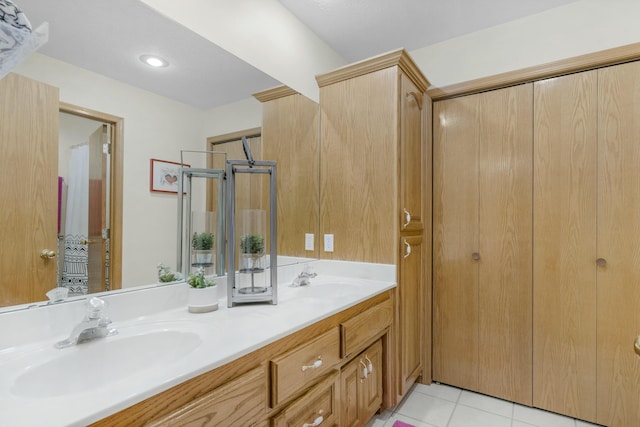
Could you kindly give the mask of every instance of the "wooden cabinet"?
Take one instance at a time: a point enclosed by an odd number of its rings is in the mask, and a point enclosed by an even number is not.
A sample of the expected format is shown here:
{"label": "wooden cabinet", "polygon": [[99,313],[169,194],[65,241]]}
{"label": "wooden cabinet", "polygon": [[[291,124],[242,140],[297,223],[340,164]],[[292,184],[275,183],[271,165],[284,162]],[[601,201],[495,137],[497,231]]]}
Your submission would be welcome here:
{"label": "wooden cabinet", "polygon": [[341,393],[342,397],[341,420],[340,426],[347,427],[364,426],[379,409],[382,403],[382,343],[378,340],[341,369]]}
{"label": "wooden cabinet", "polygon": [[340,339],[338,327],[333,329],[310,341],[290,351],[271,360],[271,397],[273,407],[285,401],[300,390],[308,386],[339,364],[341,360],[340,353]]}
{"label": "wooden cabinet", "polygon": [[433,206],[434,236],[433,277],[434,283],[433,376],[435,380],[525,404],[531,405],[532,245],[531,239],[532,227],[532,85],[528,84],[434,103],[434,199]]}
{"label": "wooden cabinet", "polygon": [[325,426],[340,426],[340,415],[339,411],[340,399],[340,392],[339,371],[335,371],[294,402],[273,418],[273,427],[304,426],[310,427],[322,425]]}
{"label": "wooden cabinet", "polygon": [[[332,253],[321,249],[320,258],[394,264],[398,266],[398,292],[408,297],[396,299],[396,322],[393,332],[396,393],[392,403],[397,403],[429,362],[430,349],[424,342],[425,329],[430,330],[427,308],[432,305],[425,300],[430,296],[430,278],[429,263],[422,263],[414,269],[406,282],[402,276],[400,264],[406,247],[401,237],[422,242],[423,248],[430,247],[431,229],[429,180],[430,142],[427,119],[431,111],[431,101],[425,92],[428,82],[403,49],[345,67],[317,78],[320,88],[320,235],[333,234],[334,246]],[[430,382],[428,369],[423,380]],[[415,366],[403,366],[403,360]]]}
{"label": "wooden cabinet", "polygon": [[148,426],[202,426],[220,427],[225,426],[256,426],[260,424],[266,424],[266,393],[267,379],[266,372],[263,367],[259,367],[217,388],[176,411],[158,420],[151,422]]}
{"label": "wooden cabinet", "polygon": [[[5,278],[0,289],[0,307],[45,300],[45,293],[56,286],[56,274],[57,258],[44,260],[40,256],[42,249],[57,251],[57,227],[58,125],[59,89],[13,73],[8,73],[0,82],[0,178],[6,183],[12,183],[1,188],[0,197],[6,207],[3,211],[0,226],[2,241],[0,248],[0,270]],[[25,180],[25,171],[30,175]]]}

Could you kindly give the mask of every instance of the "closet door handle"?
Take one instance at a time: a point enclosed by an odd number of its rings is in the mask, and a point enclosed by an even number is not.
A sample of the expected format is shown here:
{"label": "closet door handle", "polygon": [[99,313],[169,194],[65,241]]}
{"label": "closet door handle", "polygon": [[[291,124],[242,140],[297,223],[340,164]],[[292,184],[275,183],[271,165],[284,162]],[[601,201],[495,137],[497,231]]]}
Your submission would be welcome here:
{"label": "closet door handle", "polygon": [[640,335],[638,336],[637,336],[635,341],[634,344],[634,350],[637,356],[640,358]]}
{"label": "closet door handle", "polygon": [[601,267],[605,267],[607,266],[607,262],[606,259],[602,258],[598,258],[596,261],[597,266]]}
{"label": "closet door handle", "polygon": [[474,252],[472,255],[472,260],[477,261],[481,260],[480,259],[480,254],[478,252]]}
{"label": "closet door handle", "polygon": [[40,257],[43,259],[52,259],[56,257],[56,252],[52,250],[47,249],[43,249],[40,254]]}
{"label": "closet door handle", "polygon": [[408,240],[404,239],[403,242],[405,245],[405,253],[403,257],[404,259],[408,258],[411,254],[412,250],[411,245],[406,241]]}
{"label": "closet door handle", "polygon": [[412,218],[410,212],[405,208],[403,208],[403,210],[405,217],[405,222],[402,226],[402,229],[406,229],[406,228],[410,223]]}

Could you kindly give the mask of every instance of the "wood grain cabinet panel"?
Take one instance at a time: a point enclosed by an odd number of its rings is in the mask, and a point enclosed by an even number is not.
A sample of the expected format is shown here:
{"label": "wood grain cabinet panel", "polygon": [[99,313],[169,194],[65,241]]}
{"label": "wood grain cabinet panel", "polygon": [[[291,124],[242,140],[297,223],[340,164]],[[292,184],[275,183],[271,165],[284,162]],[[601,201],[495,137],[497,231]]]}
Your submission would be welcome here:
{"label": "wood grain cabinet panel", "polygon": [[[420,235],[425,249],[431,247],[430,184],[430,161],[431,145],[429,124],[432,100],[425,93],[429,83],[404,50],[397,50],[317,77],[320,91],[320,234],[334,234],[334,247],[332,252],[321,251],[320,258],[394,264],[400,269],[401,255],[406,247],[400,247],[402,237],[413,238]],[[430,329],[430,273],[425,262],[420,270],[415,270],[406,283],[399,273],[397,285],[401,295],[419,296],[422,300],[397,299],[396,313],[402,313],[411,332],[411,338],[403,334],[403,326],[396,322],[391,333],[395,354],[391,361],[395,391],[389,394],[391,404],[397,404],[411,384],[423,373],[423,382],[430,382],[430,346],[424,341],[425,331]],[[413,366],[408,371],[401,361],[405,352],[409,352]],[[430,256],[430,250],[423,249],[423,255]]]}
{"label": "wood grain cabinet panel", "polygon": [[266,371],[263,367],[259,367],[226,384],[217,388],[167,416],[146,425],[159,427],[166,426],[203,427],[207,426],[216,427],[248,427],[266,424],[266,392],[267,380]]}
{"label": "wood grain cabinet panel", "polygon": [[272,406],[274,407],[283,402],[305,387],[307,387],[319,378],[333,369],[341,362],[340,351],[340,335],[338,327],[332,329],[307,343],[283,355],[271,360],[271,390]]}
{"label": "wood grain cabinet panel", "polygon": [[382,403],[382,379],[383,375],[382,362],[382,342],[378,340],[341,369],[341,394],[342,398],[341,413],[341,427],[357,427],[364,426],[380,408]]}
{"label": "wood grain cabinet panel", "polygon": [[434,104],[434,290],[433,375],[436,380],[525,404],[531,404],[531,369],[532,281],[531,276],[532,234],[532,85],[528,84],[440,102]]}
{"label": "wood grain cabinet panel", "polygon": [[387,328],[391,325],[393,317],[393,305],[389,299],[357,315],[341,324],[342,356],[346,358],[360,351],[375,338],[384,334]]}

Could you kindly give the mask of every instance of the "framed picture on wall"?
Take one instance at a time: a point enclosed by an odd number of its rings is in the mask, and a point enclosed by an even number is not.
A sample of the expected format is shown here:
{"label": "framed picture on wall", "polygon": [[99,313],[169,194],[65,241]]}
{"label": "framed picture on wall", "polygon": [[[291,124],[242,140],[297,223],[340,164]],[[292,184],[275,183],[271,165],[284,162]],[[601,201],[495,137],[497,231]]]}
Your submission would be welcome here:
{"label": "framed picture on wall", "polygon": [[[178,178],[181,164],[177,162],[166,161],[151,158],[150,161],[150,191],[155,192],[170,193],[177,194],[178,190]],[[184,164],[185,167],[191,167],[187,164]]]}

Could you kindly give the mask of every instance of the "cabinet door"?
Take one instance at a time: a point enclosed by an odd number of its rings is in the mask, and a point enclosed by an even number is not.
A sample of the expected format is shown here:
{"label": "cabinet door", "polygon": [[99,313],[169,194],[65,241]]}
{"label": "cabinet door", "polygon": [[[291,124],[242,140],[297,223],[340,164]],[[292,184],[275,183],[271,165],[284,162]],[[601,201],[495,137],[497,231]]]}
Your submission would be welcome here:
{"label": "cabinet door", "polygon": [[479,183],[479,253],[480,257],[478,303],[478,391],[494,396],[528,405],[532,403],[532,160],[533,85],[527,84],[488,92],[478,95],[481,103],[479,113],[480,118]]}
{"label": "cabinet door", "polygon": [[400,153],[399,159],[400,187],[400,223],[402,231],[419,230],[424,228],[423,198],[425,194],[424,183],[424,152],[425,148],[423,135],[424,131],[423,124],[424,111],[426,98],[405,74],[400,74],[400,141],[399,145]]}
{"label": "cabinet door", "polygon": [[397,290],[398,294],[398,323],[397,332],[400,343],[400,395],[404,396],[409,390],[420,374],[422,369],[423,327],[424,329],[423,279],[424,273],[423,241],[422,236],[408,236],[401,238],[402,251],[399,264],[399,277]]}
{"label": "cabinet door", "polygon": [[597,71],[591,71],[535,82],[534,97],[534,263],[533,394],[533,406],[595,422],[596,408],[596,274],[595,270],[596,238],[597,76]]}
{"label": "cabinet door", "polygon": [[357,357],[341,369],[341,393],[342,399],[340,403],[341,419],[340,425],[344,427],[354,427],[362,424],[362,405],[363,398],[361,394],[361,388],[360,383],[364,381],[362,370],[362,357]]}
{"label": "cabinet door", "polygon": [[640,62],[599,69],[598,178],[598,255],[602,260],[597,268],[597,341],[598,345],[597,362],[597,423],[615,427],[638,425],[640,418],[640,361],[633,351],[633,342],[640,333],[640,157],[640,122],[638,118],[640,111]]}
{"label": "cabinet door", "polygon": [[382,368],[383,359],[382,355],[383,351],[382,342],[379,340],[373,344],[362,354],[362,358],[368,373],[365,381],[361,383],[362,391],[362,406],[361,417],[365,424],[369,421],[380,408],[382,404],[382,396],[383,390],[382,383],[383,375]]}
{"label": "cabinet door", "polygon": [[[56,286],[56,271],[57,259],[41,259],[40,254],[43,249],[57,251],[57,217],[58,191],[57,187],[58,157],[58,89],[16,74],[11,73],[0,80],[0,178],[4,184],[0,193],[0,198],[5,207],[0,222],[0,235],[2,239],[0,250],[0,266],[4,279],[0,291],[0,307],[46,300],[45,293]],[[29,171],[29,178],[25,179],[25,171]]]}
{"label": "cabinet door", "polygon": [[468,96],[434,103],[433,156],[434,160],[433,173],[433,380],[477,391],[478,339],[478,261],[473,260],[473,254],[478,252],[478,138],[480,133],[478,118],[470,112],[478,111],[480,98],[476,96]]}

